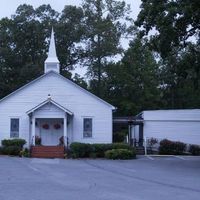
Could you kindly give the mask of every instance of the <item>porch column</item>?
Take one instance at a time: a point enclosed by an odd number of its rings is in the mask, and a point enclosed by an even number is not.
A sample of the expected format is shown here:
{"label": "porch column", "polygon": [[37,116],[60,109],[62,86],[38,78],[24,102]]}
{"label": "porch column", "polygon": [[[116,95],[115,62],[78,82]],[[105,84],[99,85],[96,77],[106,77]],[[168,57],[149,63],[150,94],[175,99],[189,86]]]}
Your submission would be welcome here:
{"label": "porch column", "polygon": [[68,121],[67,116],[67,112],[64,119],[64,125],[63,123],[64,127],[64,145],[67,146],[68,144],[67,145],[68,141],[67,143],[68,137],[67,124],[67,119]]}
{"label": "porch column", "polygon": [[31,120],[32,124],[31,123],[32,127],[32,135],[31,133],[32,137],[31,139],[32,141],[32,145],[35,146],[35,119],[33,116]]}

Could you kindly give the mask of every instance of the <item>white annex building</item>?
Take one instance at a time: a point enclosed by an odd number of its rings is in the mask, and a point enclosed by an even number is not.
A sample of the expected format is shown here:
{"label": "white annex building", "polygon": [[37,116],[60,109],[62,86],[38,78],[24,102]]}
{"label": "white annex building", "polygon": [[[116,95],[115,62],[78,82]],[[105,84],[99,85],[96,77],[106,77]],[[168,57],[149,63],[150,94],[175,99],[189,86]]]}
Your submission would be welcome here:
{"label": "white annex building", "polygon": [[0,100],[0,140],[12,138],[21,138],[26,140],[28,146],[35,145],[35,139],[38,135],[41,139],[41,144],[44,146],[58,146],[61,138],[63,138],[65,146],[73,142],[94,143],[112,143],[112,113],[115,108],[113,106],[87,91],[71,81],[60,75],[60,71],[59,62],[57,58],[53,30],[52,30],[48,57],[45,62],[44,67],[44,74],[26,85]]}
{"label": "white annex building", "polygon": [[138,115],[137,115],[133,125],[131,126],[132,138],[134,138],[138,141],[141,141],[141,145],[143,144],[142,141],[146,138],[148,139],[153,138],[157,138],[158,140],[167,139],[174,141],[180,141],[189,144],[195,144],[200,145],[200,109],[180,109],[175,110],[158,110],[144,111]]}

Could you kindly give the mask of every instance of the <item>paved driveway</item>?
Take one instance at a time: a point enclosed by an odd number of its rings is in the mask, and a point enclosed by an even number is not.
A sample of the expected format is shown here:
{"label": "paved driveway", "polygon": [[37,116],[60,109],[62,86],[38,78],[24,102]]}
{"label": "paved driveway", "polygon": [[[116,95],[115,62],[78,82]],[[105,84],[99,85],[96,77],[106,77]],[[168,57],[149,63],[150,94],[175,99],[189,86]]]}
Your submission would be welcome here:
{"label": "paved driveway", "polygon": [[179,157],[153,158],[141,157],[137,160],[123,161],[95,160],[70,160],[48,159],[29,159],[4,157],[0,157],[0,200],[152,200],[180,200],[200,200],[200,157]]}

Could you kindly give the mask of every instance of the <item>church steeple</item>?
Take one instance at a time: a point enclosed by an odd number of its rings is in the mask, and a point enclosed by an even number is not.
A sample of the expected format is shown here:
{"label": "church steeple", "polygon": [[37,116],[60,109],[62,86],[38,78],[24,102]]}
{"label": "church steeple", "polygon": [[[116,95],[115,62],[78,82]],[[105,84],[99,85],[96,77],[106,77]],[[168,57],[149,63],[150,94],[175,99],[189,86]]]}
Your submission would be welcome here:
{"label": "church steeple", "polygon": [[45,73],[49,72],[50,71],[54,71],[58,73],[60,73],[60,68],[59,61],[57,57],[56,50],[54,35],[54,32],[52,27],[52,29],[50,43],[49,47],[48,56],[46,60],[45,61]]}

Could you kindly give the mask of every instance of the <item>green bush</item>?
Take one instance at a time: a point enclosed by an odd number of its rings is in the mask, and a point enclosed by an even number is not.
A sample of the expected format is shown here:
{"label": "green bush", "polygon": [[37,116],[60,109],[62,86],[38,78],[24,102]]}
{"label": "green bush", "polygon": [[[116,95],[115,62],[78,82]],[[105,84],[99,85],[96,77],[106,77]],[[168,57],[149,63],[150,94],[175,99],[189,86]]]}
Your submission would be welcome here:
{"label": "green bush", "polygon": [[5,139],[3,140],[2,141],[2,154],[9,155],[15,155],[15,156],[20,154],[20,152],[23,148],[23,145],[27,143],[26,142],[24,139]]}
{"label": "green bush", "polygon": [[159,150],[159,154],[164,155],[183,155],[186,149],[186,144],[181,142],[175,142],[165,139],[160,142]]}
{"label": "green bush", "polygon": [[121,143],[114,143],[112,144],[111,145],[111,149],[124,149],[133,150],[133,147],[132,147],[127,144]]}
{"label": "green bush", "polygon": [[198,145],[190,145],[189,150],[189,152],[193,155],[200,155],[200,146]]}
{"label": "green bush", "polygon": [[136,154],[134,150],[122,149],[114,149],[110,150],[107,150],[105,153],[105,157],[108,159],[112,159],[114,160],[119,159],[123,160],[132,159],[136,157]]}
{"label": "green bush", "polygon": [[0,145],[0,156],[2,153],[2,147]]}
{"label": "green bush", "polygon": [[93,151],[95,152],[97,157],[103,157],[105,156],[105,152],[108,150],[117,149],[126,149],[131,150],[134,148],[129,146],[129,145],[121,143],[113,143],[111,144],[91,144],[92,146]]}
{"label": "green bush", "polygon": [[27,143],[26,142],[24,139],[4,139],[3,141],[2,139],[2,144],[4,147],[13,146],[17,146],[23,148],[23,145]]}
{"label": "green bush", "polygon": [[22,149],[18,146],[4,146],[2,149],[2,154],[7,155],[11,155],[18,156],[21,150]]}
{"label": "green bush", "polygon": [[104,153],[107,149],[106,150],[107,146],[106,144],[92,144],[92,150],[93,152],[91,153],[95,154],[96,157],[100,158],[104,157]]}
{"label": "green bush", "polygon": [[105,144],[91,144],[79,143],[75,142],[70,145],[71,155],[74,158],[84,158],[88,157],[95,158],[101,158],[105,157],[105,152],[108,150],[117,149],[121,149],[134,150],[133,148],[126,144],[121,143]]}
{"label": "green bush", "polygon": [[81,143],[75,142],[70,145],[71,154],[73,158],[82,158],[89,157],[89,155],[92,151],[92,147],[91,145],[86,143]]}

